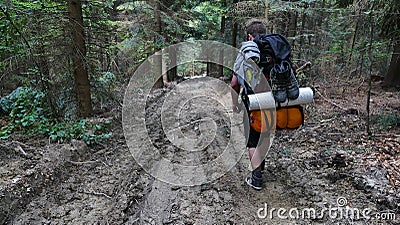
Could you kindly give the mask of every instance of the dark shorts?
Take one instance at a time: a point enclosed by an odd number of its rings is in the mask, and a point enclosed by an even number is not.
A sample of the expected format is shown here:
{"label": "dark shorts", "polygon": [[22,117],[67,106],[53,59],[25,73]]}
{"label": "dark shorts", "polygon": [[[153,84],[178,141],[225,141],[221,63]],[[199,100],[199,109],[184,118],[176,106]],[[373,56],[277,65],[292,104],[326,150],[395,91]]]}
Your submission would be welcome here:
{"label": "dark shorts", "polygon": [[244,113],[243,118],[244,129],[244,133],[246,140],[246,147],[251,148],[256,148],[260,139],[260,132],[255,131],[250,125],[249,120],[250,122],[249,114],[250,116],[250,112],[247,109]]}

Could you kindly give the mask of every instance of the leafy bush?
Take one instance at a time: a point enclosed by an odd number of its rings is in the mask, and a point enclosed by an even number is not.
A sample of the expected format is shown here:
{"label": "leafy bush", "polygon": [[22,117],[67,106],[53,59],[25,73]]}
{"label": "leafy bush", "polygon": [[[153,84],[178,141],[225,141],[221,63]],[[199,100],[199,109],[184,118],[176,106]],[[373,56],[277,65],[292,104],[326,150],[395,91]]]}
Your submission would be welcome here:
{"label": "leafy bush", "polygon": [[0,106],[1,110],[7,114],[9,114],[13,108],[15,103],[19,98],[21,95],[25,95],[27,91],[28,92],[29,92],[29,88],[23,87],[19,87],[16,89],[8,95],[3,98],[0,98]]}
{"label": "leafy bush", "polygon": [[79,121],[60,122],[51,127],[49,132],[49,136],[51,140],[56,140],[60,142],[64,142],[73,139],[80,139],[85,141],[89,145],[91,145],[99,143],[106,139],[111,138],[111,133],[104,133],[107,124],[99,124],[91,123],[86,120],[81,120]]}
{"label": "leafy bush", "polygon": [[4,112],[9,113],[9,125],[5,126],[0,129],[0,139],[8,139],[14,131],[20,131],[24,134],[42,134],[48,136],[52,140],[60,142],[64,142],[73,139],[82,139],[89,145],[98,143],[111,136],[111,133],[105,133],[106,124],[100,124],[92,123],[86,120],[75,121],[71,120],[67,121],[57,121],[52,114],[50,109],[46,101],[46,97],[44,93],[27,87],[20,87],[7,96],[0,100],[0,106]]}

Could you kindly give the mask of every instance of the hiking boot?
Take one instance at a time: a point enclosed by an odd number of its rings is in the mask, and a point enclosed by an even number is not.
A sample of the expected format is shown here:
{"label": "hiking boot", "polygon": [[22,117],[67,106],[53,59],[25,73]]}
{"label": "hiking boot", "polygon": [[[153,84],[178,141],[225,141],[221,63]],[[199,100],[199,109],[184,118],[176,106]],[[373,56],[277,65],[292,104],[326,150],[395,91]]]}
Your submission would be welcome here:
{"label": "hiking boot", "polygon": [[299,85],[293,72],[291,72],[290,79],[290,84],[287,88],[286,90],[287,92],[287,96],[290,100],[294,100],[298,98],[299,96]]}
{"label": "hiking boot", "polygon": [[287,97],[287,93],[285,88],[280,87],[277,85],[273,83],[272,84],[272,93],[274,97],[276,102],[282,103],[286,101]]}
{"label": "hiking boot", "polygon": [[291,84],[291,67],[289,62],[287,61],[282,61],[281,63],[277,64],[275,64],[271,70],[271,74],[272,92],[276,101],[279,103],[282,103],[286,101],[287,97],[287,89]]}
{"label": "hiking boot", "polygon": [[262,188],[262,177],[256,177],[253,173],[252,175],[246,178],[246,183],[251,187],[256,190],[261,190]]}

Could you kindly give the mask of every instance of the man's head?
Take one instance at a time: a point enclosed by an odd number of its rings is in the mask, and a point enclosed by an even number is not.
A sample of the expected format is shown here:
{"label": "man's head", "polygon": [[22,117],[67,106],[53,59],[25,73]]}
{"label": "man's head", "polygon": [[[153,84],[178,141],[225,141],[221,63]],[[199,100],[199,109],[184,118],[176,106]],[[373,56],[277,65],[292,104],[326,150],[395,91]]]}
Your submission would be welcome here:
{"label": "man's head", "polygon": [[260,34],[264,34],[268,31],[267,30],[266,26],[263,20],[254,18],[249,20],[245,23],[245,32],[246,40],[252,40],[256,35]]}

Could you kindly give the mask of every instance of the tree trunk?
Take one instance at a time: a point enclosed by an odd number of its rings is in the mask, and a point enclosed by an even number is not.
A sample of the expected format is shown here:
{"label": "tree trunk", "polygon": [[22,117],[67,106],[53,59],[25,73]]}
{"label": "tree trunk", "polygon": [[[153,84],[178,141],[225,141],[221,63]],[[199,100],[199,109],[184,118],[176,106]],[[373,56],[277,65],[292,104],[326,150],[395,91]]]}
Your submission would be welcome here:
{"label": "tree trunk", "polygon": [[[223,64],[224,56],[224,50],[225,49],[221,48],[219,54],[219,59],[218,72],[219,76],[223,76],[223,70],[224,68],[222,64]],[[221,39],[223,40],[225,36],[225,29],[226,21],[226,17],[223,15],[221,18],[221,26],[220,30],[221,34]],[[222,3],[224,3],[224,7],[227,7],[227,3],[226,0]]]}
{"label": "tree trunk", "polygon": [[[312,31],[316,26],[316,19],[315,21],[314,17],[308,17],[307,24],[307,30]],[[315,44],[315,40],[313,35],[307,35],[308,40],[308,44],[309,46],[313,46]],[[306,58],[312,58],[316,57],[313,55],[313,53],[310,48],[307,48],[306,54],[307,52]],[[308,6],[311,11],[315,11],[316,3],[317,2],[313,2]]]}
{"label": "tree trunk", "polygon": [[292,44],[293,49],[296,44],[295,42],[296,40],[295,35],[296,37],[297,25],[297,20],[298,14],[297,12],[293,10],[294,11],[290,11],[289,15],[290,17],[289,22],[288,37],[293,37]]}
{"label": "tree trunk", "polygon": [[[204,47],[209,54],[207,54],[206,73],[207,76],[213,77],[217,77],[219,70],[218,65],[215,63],[214,62],[218,60],[219,60],[219,54],[220,52],[211,45],[208,45]],[[209,56],[210,54],[212,58],[210,60]],[[193,69],[193,73],[194,75],[194,71]],[[199,74],[197,75],[201,75],[203,74]]]}
{"label": "tree trunk", "polygon": [[[154,68],[154,76],[157,80],[155,81],[154,88],[161,88],[164,86],[162,72],[162,54],[160,53],[158,54],[156,53],[153,64]],[[162,29],[161,19],[160,10],[160,3],[158,0],[154,0],[155,30],[156,34],[154,38],[154,43],[156,46],[159,45],[158,40],[158,35],[161,35]],[[157,52],[161,50],[157,46],[155,50]]]}
{"label": "tree trunk", "polygon": [[177,79],[177,47],[172,47],[170,48],[169,49],[168,55],[169,57],[169,62],[168,69],[167,73],[168,81],[173,81]]}
{"label": "tree trunk", "polygon": [[386,87],[393,87],[400,86],[400,41],[398,41],[395,45],[390,64],[388,72],[385,77],[383,85]]}
{"label": "tree trunk", "polygon": [[233,22],[232,33],[232,46],[236,48],[237,46],[237,42],[238,28],[238,24],[235,22]]}
{"label": "tree trunk", "polygon": [[358,1],[356,0],[354,0],[353,5],[354,9],[353,16],[354,14],[353,25],[354,31],[350,41],[351,45],[350,46],[350,54],[348,58],[348,67],[352,67],[351,62],[356,61],[352,59],[356,41],[359,30],[359,19],[361,11],[362,10],[358,10]]}
{"label": "tree trunk", "polygon": [[224,68],[223,64],[224,58],[224,50],[222,47],[219,53],[219,62],[220,64],[218,66],[218,73],[221,78],[224,74]]}
{"label": "tree trunk", "polygon": [[[238,28],[238,24],[235,19],[236,18],[232,18],[232,40],[231,45],[236,48],[237,46],[237,42]],[[233,4],[235,4],[239,1],[237,0],[233,0]]]}
{"label": "tree trunk", "polygon": [[47,98],[46,98],[50,108],[53,115],[58,116],[57,114],[56,105],[54,101],[55,100],[53,92],[51,86],[48,81],[51,80],[50,73],[50,67],[48,59],[48,56],[46,56],[46,50],[45,45],[41,43],[38,52],[40,56],[37,58],[39,58],[38,62],[40,73],[40,78],[42,85],[45,90]]}
{"label": "tree trunk", "polygon": [[85,64],[86,51],[84,35],[84,27],[82,13],[82,6],[80,0],[67,0],[68,6],[68,10],[70,18],[70,22],[73,40],[73,48],[72,61],[73,61],[75,85],[77,99],[78,109],[78,117],[88,117],[93,114],[93,110],[91,101],[91,97],[90,86],[87,68]]}
{"label": "tree trunk", "polygon": [[269,26],[269,19],[268,15],[269,9],[269,0],[265,0],[264,2],[265,6],[264,11],[264,20],[267,27]]}
{"label": "tree trunk", "polygon": [[[368,84],[367,103],[366,109],[367,113],[367,131],[368,135],[372,135],[372,133],[370,129],[370,109],[371,89],[373,64],[373,50],[372,46],[374,34],[374,28],[373,17],[373,13],[371,12],[369,15],[370,28],[369,47],[369,56],[370,62],[369,69]],[[372,3],[371,10],[372,11],[373,11],[374,5],[374,3]]]}
{"label": "tree trunk", "polygon": [[302,56],[303,58],[303,54],[301,54],[307,50],[305,49],[304,48],[304,36],[303,36],[305,29],[306,17],[307,19],[306,14],[305,9],[306,11],[305,7],[302,12],[301,27],[300,35],[301,33],[300,39],[299,46],[300,44],[299,48],[298,57],[300,60]]}
{"label": "tree trunk", "polygon": [[155,79],[154,82],[153,88],[162,88],[164,85],[162,70],[162,53],[159,51],[157,51],[154,56],[153,59],[153,78]]}

